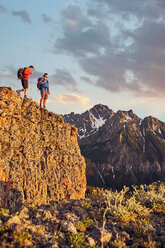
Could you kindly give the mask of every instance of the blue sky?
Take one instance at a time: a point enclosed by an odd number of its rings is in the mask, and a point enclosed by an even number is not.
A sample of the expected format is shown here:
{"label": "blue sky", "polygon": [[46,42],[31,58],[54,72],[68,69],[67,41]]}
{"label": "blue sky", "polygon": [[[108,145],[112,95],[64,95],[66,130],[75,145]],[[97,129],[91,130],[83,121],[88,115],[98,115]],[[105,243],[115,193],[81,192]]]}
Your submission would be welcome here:
{"label": "blue sky", "polygon": [[42,76],[46,71],[49,75],[50,90],[51,94],[48,100],[47,105],[48,110],[61,114],[73,112],[77,113],[81,113],[99,103],[107,105],[114,111],[131,109],[141,118],[151,115],[165,121],[165,29],[165,0],[140,0],[136,1],[128,0],[82,0],[76,1],[58,0],[49,0],[45,1],[33,0],[26,1],[22,0],[0,0],[0,21],[1,25],[0,52],[1,56],[0,65],[0,70],[1,86],[10,86],[15,90],[21,88],[21,83],[16,77],[17,70],[21,67],[32,65],[36,68],[29,82],[29,87],[28,96],[39,103],[40,94],[36,86],[37,78]]}

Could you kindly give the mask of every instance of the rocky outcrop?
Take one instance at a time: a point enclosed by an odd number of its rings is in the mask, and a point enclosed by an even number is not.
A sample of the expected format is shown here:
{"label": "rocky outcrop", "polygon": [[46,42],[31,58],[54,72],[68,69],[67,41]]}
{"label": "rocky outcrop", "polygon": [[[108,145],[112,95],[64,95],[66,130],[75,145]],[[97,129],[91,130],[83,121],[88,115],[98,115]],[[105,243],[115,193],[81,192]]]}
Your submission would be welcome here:
{"label": "rocky outcrop", "polygon": [[[64,117],[66,121],[76,126],[79,130],[79,142],[80,148],[87,162],[87,181],[89,185],[109,187],[120,189],[125,185],[130,186],[130,185],[149,184],[158,180],[165,181],[165,123],[151,116],[141,119],[131,110],[127,111],[119,111],[115,113],[109,108],[99,104],[88,111],[89,115],[93,116],[93,119],[84,118],[85,113],[80,115],[78,120],[74,124],[74,118],[73,113]],[[91,127],[87,129],[88,125]]]}
{"label": "rocky outcrop", "polygon": [[60,200],[64,198],[75,199],[79,199],[84,197],[86,188],[85,166],[85,161],[81,154],[77,140],[77,129],[74,127],[64,122],[63,117],[40,108],[37,103],[29,99],[25,100],[18,96],[11,88],[1,87],[0,90],[0,206],[10,206],[14,210],[23,202],[27,201],[32,201],[36,203],[46,203],[52,200]]}

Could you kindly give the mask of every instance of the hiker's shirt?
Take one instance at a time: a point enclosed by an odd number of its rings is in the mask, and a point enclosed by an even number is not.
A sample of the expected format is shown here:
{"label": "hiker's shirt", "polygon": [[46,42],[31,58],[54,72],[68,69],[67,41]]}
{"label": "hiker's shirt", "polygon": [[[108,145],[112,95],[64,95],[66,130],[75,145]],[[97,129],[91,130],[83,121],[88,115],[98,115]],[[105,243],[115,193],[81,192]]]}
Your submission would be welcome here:
{"label": "hiker's shirt", "polygon": [[28,80],[29,79],[29,75],[33,74],[32,73],[28,67],[25,67],[23,73],[23,78],[24,80]]}
{"label": "hiker's shirt", "polygon": [[[42,91],[46,90],[44,91],[49,92],[49,84],[48,80],[43,77],[42,77],[39,82],[39,84],[41,87],[41,91]],[[46,82],[43,81],[47,80],[46,81]],[[42,83],[43,82],[45,83]]]}

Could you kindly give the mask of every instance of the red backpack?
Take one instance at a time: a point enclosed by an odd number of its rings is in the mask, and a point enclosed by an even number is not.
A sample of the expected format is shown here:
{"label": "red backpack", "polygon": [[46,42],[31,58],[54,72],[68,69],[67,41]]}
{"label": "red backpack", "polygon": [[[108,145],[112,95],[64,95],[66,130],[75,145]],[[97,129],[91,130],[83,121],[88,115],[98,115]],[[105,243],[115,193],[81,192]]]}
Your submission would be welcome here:
{"label": "red backpack", "polygon": [[39,82],[42,77],[41,77],[37,79],[37,87],[40,91],[41,89],[41,85],[39,85]]}

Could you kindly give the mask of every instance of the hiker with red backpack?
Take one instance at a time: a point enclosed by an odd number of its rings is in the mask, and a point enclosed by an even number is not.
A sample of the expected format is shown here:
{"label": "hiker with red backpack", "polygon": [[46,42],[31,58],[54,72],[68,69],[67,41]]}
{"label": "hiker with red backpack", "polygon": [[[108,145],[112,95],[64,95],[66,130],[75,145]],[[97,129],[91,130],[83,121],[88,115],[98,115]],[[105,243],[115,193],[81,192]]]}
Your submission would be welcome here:
{"label": "hiker with red backpack", "polygon": [[34,68],[31,64],[29,67],[20,68],[17,73],[17,76],[19,80],[20,78],[22,83],[23,89],[19,90],[16,91],[19,96],[20,96],[20,92],[24,92],[24,99],[28,98],[27,97],[28,88],[28,84],[29,76],[34,73],[31,72],[35,69]]}
{"label": "hiker with red backpack", "polygon": [[39,88],[41,92],[40,107],[42,107],[42,102],[43,104],[43,108],[46,109],[46,100],[48,99],[48,95],[50,95],[49,88],[49,83],[47,77],[48,79],[48,73],[45,73],[42,78],[39,78],[38,81],[37,87]]}

